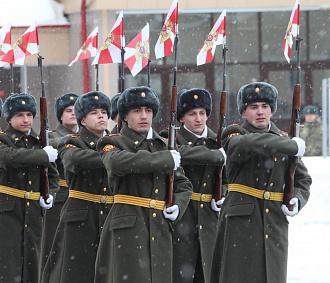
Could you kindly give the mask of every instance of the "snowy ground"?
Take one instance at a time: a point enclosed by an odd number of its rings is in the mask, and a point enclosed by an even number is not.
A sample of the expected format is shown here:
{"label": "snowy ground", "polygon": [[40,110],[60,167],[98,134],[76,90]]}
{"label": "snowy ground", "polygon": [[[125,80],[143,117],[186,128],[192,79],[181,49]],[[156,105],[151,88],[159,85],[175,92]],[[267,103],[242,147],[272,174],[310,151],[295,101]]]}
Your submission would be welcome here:
{"label": "snowy ground", "polygon": [[330,281],[330,188],[330,157],[325,158],[319,157],[304,157],[303,161],[311,174],[313,181],[311,188],[311,195],[308,203],[298,215],[289,219],[290,223],[289,230],[289,244],[288,283],[329,283]]}

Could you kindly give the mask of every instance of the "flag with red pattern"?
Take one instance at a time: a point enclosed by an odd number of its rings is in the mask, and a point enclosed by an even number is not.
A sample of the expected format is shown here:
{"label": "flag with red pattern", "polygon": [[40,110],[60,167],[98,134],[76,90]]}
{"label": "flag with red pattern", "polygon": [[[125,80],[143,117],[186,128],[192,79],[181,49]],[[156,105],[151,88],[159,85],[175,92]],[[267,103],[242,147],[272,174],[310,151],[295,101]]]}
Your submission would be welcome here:
{"label": "flag with red pattern", "polygon": [[197,57],[197,66],[202,65],[208,63],[212,61],[214,57],[216,46],[222,44],[226,45],[226,10],[224,10],[219,17],[215,24],[206,38],[203,45],[199,51]]}
{"label": "flag with red pattern", "polygon": [[125,45],[124,28],[124,24],[123,11],[121,11],[113,27],[107,37],[102,47],[98,52],[93,60],[92,64],[100,64],[117,63],[121,63],[121,50]]}
{"label": "flag with red pattern", "polygon": [[[5,54],[1,60],[4,64],[9,63],[21,65],[24,65],[24,61],[27,56],[39,53],[38,31],[36,25],[31,25],[25,32],[16,42],[16,43],[12,45],[10,50]],[[3,66],[3,64],[0,65]]]}
{"label": "flag with red pattern", "polygon": [[10,50],[11,46],[11,26],[9,25],[4,25],[0,30],[0,56],[4,55]]}
{"label": "flag with red pattern", "polygon": [[174,0],[171,6],[165,21],[164,23],[155,47],[155,51],[156,59],[157,59],[171,55],[173,53],[173,49],[175,37],[178,31],[178,0]]}
{"label": "flag with red pattern", "polygon": [[293,46],[294,38],[299,36],[300,15],[300,1],[296,0],[290,18],[286,32],[282,46],[282,48],[284,51],[284,55],[289,64],[290,63],[290,59],[292,47]]}
{"label": "flag with red pattern", "polygon": [[98,27],[96,27],[90,34],[74,58],[68,66],[73,66],[71,65],[77,61],[82,60],[84,60],[96,56],[98,49]]}
{"label": "flag with red pattern", "polygon": [[130,70],[133,76],[133,77],[141,71],[148,64],[150,52],[149,43],[149,24],[147,24],[140,32],[125,48],[125,61],[124,61],[126,65]]}

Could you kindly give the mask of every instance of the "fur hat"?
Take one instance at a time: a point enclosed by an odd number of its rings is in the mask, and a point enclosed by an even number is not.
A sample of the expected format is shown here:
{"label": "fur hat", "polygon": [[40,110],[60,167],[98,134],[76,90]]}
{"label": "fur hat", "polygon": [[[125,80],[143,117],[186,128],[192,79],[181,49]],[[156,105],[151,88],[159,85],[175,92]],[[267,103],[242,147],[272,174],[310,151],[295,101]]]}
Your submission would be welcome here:
{"label": "fur hat", "polygon": [[237,105],[239,114],[242,115],[242,113],[246,108],[250,104],[256,102],[264,102],[269,104],[273,113],[275,113],[277,109],[277,102],[278,92],[276,88],[272,85],[264,82],[254,82],[241,87],[237,95]]}
{"label": "fur hat", "polygon": [[123,122],[125,116],[130,110],[141,107],[147,107],[152,109],[153,113],[153,119],[157,115],[160,104],[157,94],[151,88],[144,86],[139,87],[133,87],[125,89],[119,98],[117,103],[119,116]]}
{"label": "fur hat", "polygon": [[65,108],[69,106],[75,105],[74,104],[78,97],[79,96],[73,93],[67,93],[57,98],[55,102],[55,110],[56,116],[60,124],[61,123],[62,125],[61,117]]}
{"label": "fur hat", "polygon": [[35,118],[37,111],[37,104],[35,99],[32,95],[23,93],[16,93],[11,95],[5,100],[5,101],[3,105],[3,117],[4,115],[6,121],[8,122],[14,115],[20,112],[31,112],[33,116],[33,118]]}
{"label": "fur hat", "polygon": [[207,117],[209,117],[211,113],[212,109],[212,101],[211,94],[206,90],[205,89],[193,88],[194,89],[184,90],[186,89],[182,90],[178,93],[178,100],[177,117],[178,121],[183,117],[186,112],[192,109],[197,108],[205,108]]}
{"label": "fur hat", "polygon": [[118,113],[118,108],[117,103],[121,93],[116,94],[113,98],[112,96],[111,103],[111,117],[109,117],[113,120],[114,120]]}
{"label": "fur hat", "polygon": [[316,106],[312,105],[308,105],[304,107],[302,111],[303,116],[304,115],[309,114],[314,114],[319,115],[319,108]]}
{"label": "fur hat", "polygon": [[81,126],[82,126],[81,122],[82,118],[86,116],[89,112],[95,109],[100,108],[105,109],[107,112],[108,117],[110,117],[111,113],[111,104],[110,99],[106,95],[101,92],[97,91],[92,91],[87,93],[86,93],[78,97],[74,105],[74,110],[77,121],[80,127]]}
{"label": "fur hat", "polygon": [[0,116],[1,118],[2,110],[3,102],[1,98],[0,99]]}

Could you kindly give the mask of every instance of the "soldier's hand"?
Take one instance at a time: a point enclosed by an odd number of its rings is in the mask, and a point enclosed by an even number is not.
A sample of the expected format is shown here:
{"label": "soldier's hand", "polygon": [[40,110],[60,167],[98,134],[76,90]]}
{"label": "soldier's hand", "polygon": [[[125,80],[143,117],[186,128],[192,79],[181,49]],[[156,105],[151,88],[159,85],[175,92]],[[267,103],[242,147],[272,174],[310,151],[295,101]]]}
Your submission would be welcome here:
{"label": "soldier's hand", "polygon": [[58,153],[57,149],[56,149],[51,146],[46,146],[42,149],[47,153],[49,160],[49,162],[55,162],[56,158],[57,160]]}
{"label": "soldier's hand", "polygon": [[177,218],[179,214],[179,209],[178,205],[174,205],[170,207],[165,208],[167,207],[164,208],[163,213],[165,218],[171,220],[171,221],[175,221]]}
{"label": "soldier's hand", "polygon": [[53,207],[53,196],[51,195],[50,194],[47,200],[47,204],[45,201],[43,197],[41,196],[39,200],[39,203],[41,207],[45,209],[49,209]]}
{"label": "soldier's hand", "polygon": [[220,214],[221,208],[221,207],[225,199],[225,197],[222,197],[220,200],[216,201],[215,200],[213,197],[211,201],[211,206],[212,210],[216,211],[214,212],[219,212]]}
{"label": "soldier's hand", "polygon": [[181,156],[179,152],[175,150],[170,150],[170,152],[172,156],[174,162],[174,166],[173,170],[175,170],[179,167],[180,167],[181,160]]}
{"label": "soldier's hand", "polygon": [[298,151],[296,155],[294,156],[302,157],[304,155],[306,146],[305,145],[305,141],[302,139],[298,137],[293,137],[292,140],[296,141],[298,147]]}
{"label": "soldier's hand", "polygon": [[294,216],[298,214],[298,199],[295,197],[290,200],[290,204],[293,205],[293,209],[291,212],[285,204],[282,204],[281,207],[282,211],[284,215],[293,217]]}
{"label": "soldier's hand", "polygon": [[222,147],[220,148],[219,149],[223,155],[224,157],[224,166],[226,164],[227,156],[225,151]]}

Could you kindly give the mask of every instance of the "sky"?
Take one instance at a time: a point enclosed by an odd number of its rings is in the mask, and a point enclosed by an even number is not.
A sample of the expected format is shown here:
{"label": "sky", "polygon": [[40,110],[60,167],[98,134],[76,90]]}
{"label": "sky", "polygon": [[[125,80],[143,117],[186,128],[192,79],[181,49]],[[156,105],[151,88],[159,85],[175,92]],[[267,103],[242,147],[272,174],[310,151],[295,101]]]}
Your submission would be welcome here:
{"label": "sky", "polygon": [[8,4],[8,1],[0,0],[1,5],[0,14],[0,26],[9,25],[13,27],[24,26],[24,27],[29,26],[33,24],[37,24],[38,26],[47,25],[59,25],[68,24],[67,19],[63,15],[63,5],[53,0],[14,0],[15,4]]}
{"label": "sky", "polygon": [[330,283],[330,202],[330,184],[329,180],[330,166],[330,157],[325,158],[321,157],[303,157],[303,161],[312,177],[311,195],[307,204],[295,217],[289,218],[289,248],[288,271],[288,279],[287,283]]}

